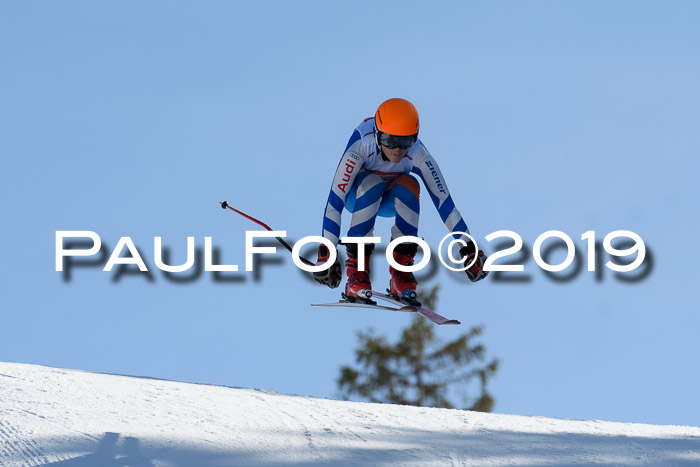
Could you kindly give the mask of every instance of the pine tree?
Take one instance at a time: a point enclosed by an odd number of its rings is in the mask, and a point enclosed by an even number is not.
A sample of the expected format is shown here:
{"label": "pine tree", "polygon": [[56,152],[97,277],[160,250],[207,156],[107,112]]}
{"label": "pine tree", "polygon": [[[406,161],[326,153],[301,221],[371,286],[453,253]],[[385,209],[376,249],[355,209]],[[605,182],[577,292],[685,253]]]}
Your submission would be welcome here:
{"label": "pine tree", "polygon": [[[489,412],[493,408],[494,400],[486,388],[489,377],[494,375],[498,367],[498,360],[485,361],[486,349],[483,344],[473,342],[482,332],[482,327],[473,327],[454,341],[442,344],[435,334],[435,325],[417,315],[408,327],[404,329],[398,342],[391,345],[384,336],[375,336],[372,331],[358,332],[358,346],[356,350],[356,362],[360,368],[341,367],[337,384],[342,396],[347,399],[351,396],[359,396],[367,401],[418,406],[456,408],[449,398],[455,392],[465,393],[478,381],[479,393],[477,397],[465,397],[465,403],[460,405],[470,410]],[[437,298],[438,285],[423,299],[425,306],[434,309]]]}

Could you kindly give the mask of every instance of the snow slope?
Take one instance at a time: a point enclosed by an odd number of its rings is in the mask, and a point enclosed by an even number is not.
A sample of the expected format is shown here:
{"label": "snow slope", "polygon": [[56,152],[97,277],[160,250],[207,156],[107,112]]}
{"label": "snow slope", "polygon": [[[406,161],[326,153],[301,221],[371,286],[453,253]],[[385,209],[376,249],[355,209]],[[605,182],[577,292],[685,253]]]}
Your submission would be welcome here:
{"label": "snow slope", "polygon": [[458,465],[481,466],[518,465],[567,465],[582,464],[682,466],[700,465],[700,428],[553,419],[339,401],[277,394],[263,391],[102,374],[0,362],[0,466],[215,466],[342,465]]}

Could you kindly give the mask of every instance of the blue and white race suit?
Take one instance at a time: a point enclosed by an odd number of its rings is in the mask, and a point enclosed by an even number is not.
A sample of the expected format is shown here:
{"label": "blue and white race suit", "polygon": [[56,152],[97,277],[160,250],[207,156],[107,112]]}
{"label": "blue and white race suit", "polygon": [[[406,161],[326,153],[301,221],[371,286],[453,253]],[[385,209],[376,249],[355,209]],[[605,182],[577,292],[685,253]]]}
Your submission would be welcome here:
{"label": "blue and white race suit", "polygon": [[355,129],[341,158],[335,174],[325,210],[323,224],[323,236],[338,245],[341,231],[341,213],[345,207],[352,215],[348,237],[372,236],[376,216],[389,217],[395,216],[395,225],[391,228],[392,239],[407,235],[416,236],[418,231],[419,207],[419,186],[414,174],[420,178],[449,232],[469,232],[468,226],[456,208],[438,164],[419,139],[400,162],[392,163],[383,156],[374,136],[374,118],[367,118]]}

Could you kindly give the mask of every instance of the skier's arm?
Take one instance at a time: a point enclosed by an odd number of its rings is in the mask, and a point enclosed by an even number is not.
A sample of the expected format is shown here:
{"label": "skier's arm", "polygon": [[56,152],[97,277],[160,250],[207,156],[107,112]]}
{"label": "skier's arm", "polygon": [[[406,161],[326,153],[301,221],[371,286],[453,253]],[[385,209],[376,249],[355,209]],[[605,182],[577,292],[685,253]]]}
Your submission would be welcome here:
{"label": "skier's arm", "polygon": [[355,129],[341,158],[335,173],[324,213],[323,226],[323,230],[322,235],[337,245],[339,241],[341,229],[341,216],[345,203],[347,195],[354,183],[356,177],[365,162],[366,158],[361,141],[361,136],[359,131]]}
{"label": "skier's arm", "polygon": [[[470,233],[466,223],[457,209],[452,199],[444,177],[436,161],[423,145],[419,143],[421,145],[412,172],[416,173],[422,180],[441,218],[450,232],[463,232]],[[467,241],[468,237],[463,239]]]}
{"label": "skier's arm", "polygon": [[[420,176],[429,193],[431,198],[443,221],[450,232],[461,232],[470,233],[467,225],[453,202],[443,175],[437,163],[421,142],[420,150],[412,171]],[[474,243],[467,237],[462,234],[461,239],[467,243],[459,250],[466,264],[473,264],[464,271],[471,281],[475,282],[485,278],[488,274],[483,268],[487,257],[481,249],[477,251]]]}

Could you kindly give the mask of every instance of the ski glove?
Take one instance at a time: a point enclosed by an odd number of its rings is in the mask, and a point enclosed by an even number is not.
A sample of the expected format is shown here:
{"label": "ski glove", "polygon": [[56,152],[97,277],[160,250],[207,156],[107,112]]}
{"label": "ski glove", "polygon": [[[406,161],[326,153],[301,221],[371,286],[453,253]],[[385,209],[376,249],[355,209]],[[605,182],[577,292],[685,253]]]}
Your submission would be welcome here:
{"label": "ski glove", "polygon": [[470,242],[459,250],[466,265],[470,263],[476,258],[473,265],[465,271],[468,277],[472,282],[476,282],[484,278],[488,275],[488,272],[484,270],[484,264],[487,258],[485,254],[481,249],[477,252],[473,242]]}
{"label": "ski glove", "polygon": [[[340,285],[342,278],[342,269],[337,256],[336,259],[332,266],[322,271],[314,272],[313,276],[316,281],[331,288],[336,288]],[[322,264],[327,262],[329,258],[329,250],[323,243],[319,247],[317,265]]]}

